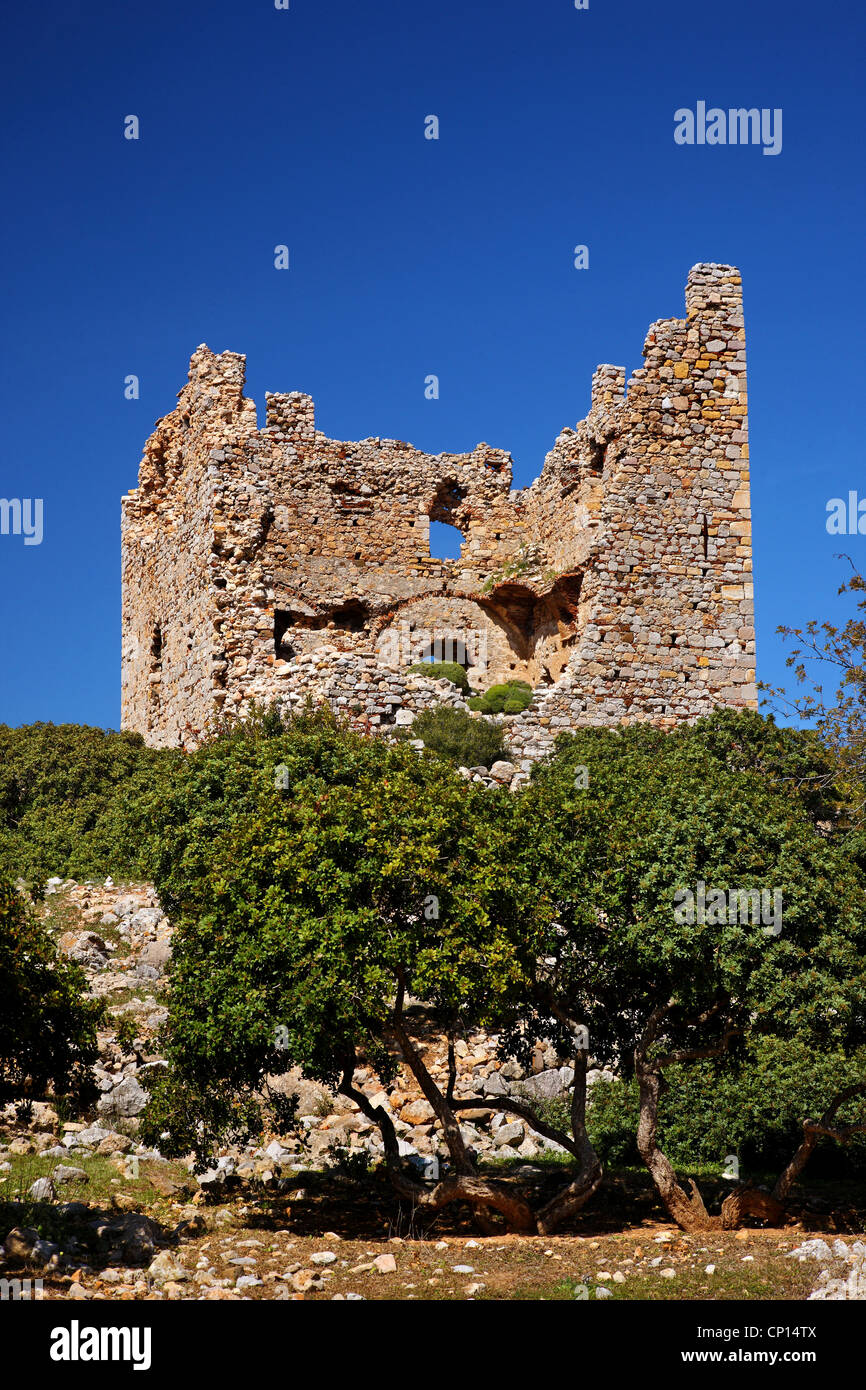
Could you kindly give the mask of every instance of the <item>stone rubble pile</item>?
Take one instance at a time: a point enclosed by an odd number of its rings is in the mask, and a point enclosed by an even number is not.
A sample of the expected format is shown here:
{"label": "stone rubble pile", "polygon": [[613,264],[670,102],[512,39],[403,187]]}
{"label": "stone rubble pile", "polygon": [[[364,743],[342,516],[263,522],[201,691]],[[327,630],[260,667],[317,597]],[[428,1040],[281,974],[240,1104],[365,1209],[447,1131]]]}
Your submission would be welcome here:
{"label": "stone rubble pile", "polygon": [[[419,713],[443,705],[504,726],[507,740],[512,729],[518,729],[517,716],[485,716],[470,710],[467,699],[453,682],[445,678],[433,679],[417,673],[401,674],[386,670],[374,654],[346,653],[331,644],[324,644],[300,655],[294,663],[277,662],[273,673],[293,683],[279,699],[286,713],[301,712],[308,699],[326,703],[337,713],[364,730],[383,734],[411,727]],[[461,774],[489,787],[508,785],[514,790],[528,782],[533,763],[551,748],[557,729],[546,741],[538,738],[518,764],[503,758],[491,767],[460,768]],[[521,743],[525,741],[523,725],[519,727]],[[413,740],[414,747],[424,747],[422,740]]]}
{"label": "stone rubble pile", "polygon": [[813,1260],[824,1265],[817,1277],[815,1286],[808,1298],[815,1301],[866,1300],[866,1244],[856,1239],[850,1246],[840,1239],[834,1241],[832,1247],[823,1238],[809,1239],[788,1254],[789,1258],[797,1258],[801,1261]]}

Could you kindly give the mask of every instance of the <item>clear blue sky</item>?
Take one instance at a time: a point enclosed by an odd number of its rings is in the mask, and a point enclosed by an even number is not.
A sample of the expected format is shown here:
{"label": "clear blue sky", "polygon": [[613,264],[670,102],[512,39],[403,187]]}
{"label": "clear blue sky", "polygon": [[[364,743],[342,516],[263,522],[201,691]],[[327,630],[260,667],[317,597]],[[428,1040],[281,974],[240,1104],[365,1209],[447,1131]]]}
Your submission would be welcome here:
{"label": "clear blue sky", "polygon": [[[559,430],[587,413],[592,369],[605,360],[635,369],[649,322],[682,313],[686,271],[698,260],[733,262],[743,269],[748,341],[759,679],[780,680],[785,664],[775,625],[840,614],[841,548],[866,563],[866,536],[832,537],[825,532],[826,500],[866,486],[863,456],[863,13],[861,5],[741,0],[708,7],[678,0],[594,0],[581,12],[568,0],[293,0],[287,12],[267,0],[151,0],[145,5],[47,3],[9,8],[4,19],[2,285],[3,327],[1,497],[44,499],[44,542],[0,535],[0,721],[119,723],[119,497],[135,484],[143,441],[184,384],[189,356],[199,342],[248,354],[248,391],[263,412],[265,390],[307,390],[316,400],[318,426],[335,438],[398,437],[430,451],[471,449],[480,439],[513,452],[517,485],[531,482]],[[673,142],[674,110],[697,104],[783,108],[783,150],[773,158],[752,147],[679,147]],[[273,247],[288,244],[292,269],[275,271]],[[440,116],[440,141],[424,140],[425,115]],[[573,269],[574,245],[590,247],[589,270]],[[140,376],[140,400],[124,400],[124,377]],[[122,138],[126,115],[140,117],[140,140]],[[424,400],[427,374],[440,376],[440,400]]]}

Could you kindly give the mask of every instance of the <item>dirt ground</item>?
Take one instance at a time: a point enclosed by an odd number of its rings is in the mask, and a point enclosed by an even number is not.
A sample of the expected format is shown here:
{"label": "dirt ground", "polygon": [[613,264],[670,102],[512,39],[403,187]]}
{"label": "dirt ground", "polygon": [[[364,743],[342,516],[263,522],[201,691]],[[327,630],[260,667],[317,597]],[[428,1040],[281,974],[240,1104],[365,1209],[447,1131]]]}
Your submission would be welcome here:
{"label": "dirt ground", "polygon": [[[753,1229],[686,1236],[664,1219],[643,1176],[629,1171],[613,1181],[604,1201],[577,1217],[570,1232],[552,1237],[476,1234],[468,1212],[454,1209],[429,1220],[399,1205],[382,1179],[350,1180],[331,1174],[310,1174],[287,1196],[270,1197],[244,1189],[220,1204],[190,1203],[196,1185],[181,1165],[142,1165],[138,1181],[118,1180],[104,1160],[93,1160],[91,1182],[74,1196],[91,1214],[137,1211],[148,1215],[157,1234],[158,1259],[127,1264],[101,1258],[96,1247],[71,1271],[43,1273],[43,1298],[86,1300],[255,1300],[259,1299],[492,1300],[803,1300],[814,1286],[819,1266],[788,1255],[798,1244],[817,1235],[849,1244],[862,1235],[866,1223],[854,1205],[824,1217],[812,1214],[782,1229]],[[64,1225],[55,1207],[29,1213],[29,1220],[63,1247]],[[7,1223],[22,1211],[11,1204],[1,1204],[0,1218]]]}

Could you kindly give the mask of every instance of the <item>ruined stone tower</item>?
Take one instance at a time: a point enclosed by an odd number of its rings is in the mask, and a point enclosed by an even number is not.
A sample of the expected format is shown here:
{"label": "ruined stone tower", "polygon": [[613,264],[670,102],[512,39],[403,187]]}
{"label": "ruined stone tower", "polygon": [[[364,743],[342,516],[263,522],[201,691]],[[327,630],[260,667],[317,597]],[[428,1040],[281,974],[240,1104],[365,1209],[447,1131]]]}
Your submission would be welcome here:
{"label": "ruined stone tower", "polygon": [[[644,720],[665,726],[710,712],[716,705],[756,708],[745,348],[740,274],[731,266],[700,264],[687,277],[686,316],[653,323],[643,349],[645,363],[626,383],[624,367],[600,366],[593,377],[590,414],[575,427],[563,429],[530,488],[511,490],[511,455],[482,443],[469,454],[431,456],[393,439],[334,442],[315,429],[313,401],[300,393],[266,395],[267,425],[258,429],[254,403],[243,396],[245,358],[198,347],[176,408],[158,423],[143,452],[138,485],[123,501],[122,727],[141,732],[152,746],[190,745],[216,713],[241,713],[251,701],[324,699],[363,728],[410,723],[418,709],[435,702],[463,703],[456,688],[406,671],[411,662],[432,654],[461,660],[478,690],[503,679],[524,679],[535,688],[530,709],[505,719],[514,754],[537,758],[562,728]],[[465,537],[459,560],[433,559],[429,552],[430,520],[452,523]]]}

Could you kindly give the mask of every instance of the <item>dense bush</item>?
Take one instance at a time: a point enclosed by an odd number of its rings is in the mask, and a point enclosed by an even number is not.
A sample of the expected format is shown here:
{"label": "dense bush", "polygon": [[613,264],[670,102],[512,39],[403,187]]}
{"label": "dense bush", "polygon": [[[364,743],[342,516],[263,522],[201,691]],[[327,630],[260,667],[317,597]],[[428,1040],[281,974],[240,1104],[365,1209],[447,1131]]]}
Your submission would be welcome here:
{"label": "dense bush", "polygon": [[409,673],[415,673],[427,676],[432,679],[446,679],[459,687],[464,694],[468,694],[470,688],[467,673],[461,665],[455,662],[429,662],[421,661],[415,663],[408,668]]}
{"label": "dense bush", "polygon": [[493,762],[505,756],[504,736],[501,728],[482,719],[473,719],[466,711],[441,705],[433,710],[426,710],[419,714],[411,727],[410,737],[422,739],[428,748],[457,767],[491,766]]}
{"label": "dense bush", "polygon": [[85,999],[86,981],[83,971],[59,955],[51,937],[7,878],[0,876],[0,1100],[20,1095],[28,1088],[38,1096],[50,1080],[57,1094],[84,1090],[90,1075],[90,1067],[97,1055],[96,1031],[103,1014],[102,1002]]}
{"label": "dense bush", "polygon": [[[506,833],[493,814],[496,800],[458,776],[441,761],[399,744],[354,735],[323,713],[290,720],[279,734],[242,726],[188,757],[159,808],[156,884],[175,925],[166,1051],[170,1071],[156,1080],[144,1130],[166,1152],[196,1151],[203,1160],[217,1134],[259,1132],[258,1096],[267,1076],[300,1065],[307,1076],[353,1095],[351,1081],[360,1054],[385,1083],[396,1073],[395,1038],[409,1067],[418,1065],[413,1047],[402,1038],[402,1002],[410,993],[431,1002],[443,1018],[502,1016],[539,944],[529,885],[510,878]],[[270,1098],[275,1125],[282,1129],[288,1118],[278,1096]],[[464,1148],[456,1121],[450,1137],[459,1158]]]}
{"label": "dense bush", "polygon": [[142,876],[146,845],[138,827],[142,799],[156,787],[163,770],[181,755],[147,749],[138,734],[113,732],[86,726],[41,723],[15,728],[0,725],[0,871],[39,884],[52,875],[77,878]]}
{"label": "dense bush", "polygon": [[557,935],[538,970],[535,1021],[526,1014],[516,1048],[546,1027],[554,1006],[562,1024],[560,1052],[567,1044],[568,1020],[587,1029],[594,1058],[639,1082],[641,1111],[637,1146],[672,1217],[687,1229],[705,1229],[709,1218],[699,1195],[680,1186],[663,1147],[663,1107],[681,1063],[694,1089],[688,1107],[700,1111],[701,1059],[765,1040],[800,1055],[853,1056],[866,1046],[866,901],[863,878],[831,833],[814,790],[826,773],[826,757],[811,735],[777,728],[756,714],[727,712],[669,732],[638,725],[618,729],[586,730],[559,739],[555,756],[538,769],[520,800],[514,854],[554,904]]}
{"label": "dense bush", "polygon": [[483,695],[471,698],[468,706],[473,710],[488,714],[495,714],[499,713],[512,714],[520,713],[530,705],[533,693],[530,685],[521,681],[512,681],[491,686]]}
{"label": "dense bush", "polygon": [[[671,1066],[666,1073],[667,1086],[659,1104],[659,1142],[676,1166],[717,1165],[721,1175],[728,1155],[737,1155],[742,1171],[767,1173],[780,1171],[802,1140],[804,1118],[818,1119],[840,1089],[860,1081],[866,1073],[866,1056],[847,1057],[839,1051],[818,1052],[775,1039],[763,1039],[750,1046],[742,1057],[724,1060],[709,1059],[689,1066]],[[639,1109],[638,1084],[633,1080],[598,1080],[590,1092],[588,1123],[591,1139],[605,1163],[639,1163],[635,1139]],[[854,1135],[844,1150],[824,1138],[811,1166],[813,1171],[844,1166],[866,1173],[866,1135]],[[838,1118],[842,1124],[866,1119],[866,1103],[853,1099]]]}
{"label": "dense bush", "polygon": [[[836,811],[837,830],[845,834],[848,851],[866,872],[866,577],[855,569],[838,591],[855,597],[855,608],[842,625],[811,620],[802,628],[781,627],[777,631],[797,643],[786,660],[804,694],[789,699],[784,690],[761,685],[771,696],[770,704],[788,715],[793,712],[814,726],[834,764],[834,780],[841,793]],[[835,675],[836,691],[831,695],[827,678]],[[852,565],[851,556],[839,557]]]}

